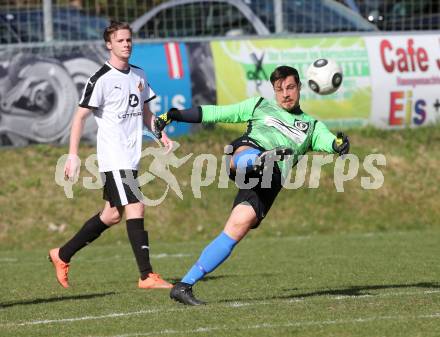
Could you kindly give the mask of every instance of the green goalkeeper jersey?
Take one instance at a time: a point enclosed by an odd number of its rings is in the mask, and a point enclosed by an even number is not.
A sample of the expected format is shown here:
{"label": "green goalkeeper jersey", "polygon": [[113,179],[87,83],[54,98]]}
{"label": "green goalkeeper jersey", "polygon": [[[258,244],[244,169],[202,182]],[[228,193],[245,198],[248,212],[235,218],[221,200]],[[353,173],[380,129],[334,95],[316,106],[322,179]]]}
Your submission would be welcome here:
{"label": "green goalkeeper jersey", "polygon": [[275,100],[270,100],[260,97],[253,97],[236,104],[222,106],[210,105],[202,105],[202,123],[214,123],[218,122],[233,123],[248,122],[248,127],[245,134],[266,150],[281,146],[291,148],[294,152],[293,160],[279,162],[278,164],[281,171],[284,175],[289,171],[291,165],[296,165],[299,156],[304,154],[309,151],[324,151],[330,153],[334,153],[332,145],[336,137],[328,129],[325,124],[303,112],[298,108],[294,113],[290,113],[279,106]]}

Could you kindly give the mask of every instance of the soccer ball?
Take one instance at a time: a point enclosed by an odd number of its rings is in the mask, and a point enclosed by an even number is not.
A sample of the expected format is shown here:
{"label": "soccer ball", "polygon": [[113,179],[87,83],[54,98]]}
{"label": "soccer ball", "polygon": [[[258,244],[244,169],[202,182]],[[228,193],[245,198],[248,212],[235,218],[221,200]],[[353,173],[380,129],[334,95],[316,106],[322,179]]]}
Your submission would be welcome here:
{"label": "soccer ball", "polygon": [[340,86],[342,82],[343,76],[342,69],[334,60],[321,58],[315,61],[311,64],[307,70],[307,76],[308,84],[311,90],[318,94],[323,95],[327,95],[335,92]]}

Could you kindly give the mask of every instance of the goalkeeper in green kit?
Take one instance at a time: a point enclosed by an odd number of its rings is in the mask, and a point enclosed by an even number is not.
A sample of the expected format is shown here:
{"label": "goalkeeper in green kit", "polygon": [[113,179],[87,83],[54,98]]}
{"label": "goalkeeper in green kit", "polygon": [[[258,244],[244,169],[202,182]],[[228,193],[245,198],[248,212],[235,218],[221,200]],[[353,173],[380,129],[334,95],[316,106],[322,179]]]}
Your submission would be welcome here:
{"label": "goalkeeper in green kit", "polygon": [[349,152],[349,139],[340,132],[337,137],[329,131],[325,125],[302,111],[299,104],[301,84],[297,70],[288,66],[278,66],[269,77],[275,92],[275,99],[271,100],[260,97],[250,98],[236,104],[224,106],[204,105],[184,110],[172,109],[155,120],[156,133],[159,138],[166,125],[173,120],[191,123],[231,123],[248,122],[248,128],[244,135],[231,143],[232,149],[229,167],[230,177],[235,180],[239,190],[233,204],[233,208],[222,233],[206,246],[199,258],[181,281],[176,283],[170,293],[170,298],[187,305],[200,305],[206,303],[194,297],[192,290],[193,285],[224,262],[229,256],[237,243],[246,236],[249,230],[257,227],[267,214],[282,186],[283,178],[298,161],[298,157],[309,151],[321,151],[343,155]]}

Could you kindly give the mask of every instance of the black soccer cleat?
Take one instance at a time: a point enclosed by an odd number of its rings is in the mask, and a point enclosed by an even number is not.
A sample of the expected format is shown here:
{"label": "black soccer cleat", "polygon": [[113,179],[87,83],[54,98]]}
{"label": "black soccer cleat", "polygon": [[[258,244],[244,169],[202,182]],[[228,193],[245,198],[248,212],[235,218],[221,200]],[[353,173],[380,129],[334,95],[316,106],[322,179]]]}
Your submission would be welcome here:
{"label": "black soccer cleat", "polygon": [[197,306],[206,304],[206,302],[201,301],[195,298],[192,292],[192,286],[189,284],[181,282],[177,282],[173,287],[171,290],[170,294],[170,298],[178,302],[182,303],[186,305]]}
{"label": "black soccer cleat", "polygon": [[274,149],[262,152],[257,158],[252,168],[254,172],[256,172],[261,175],[262,175],[265,168],[265,163],[268,162],[283,161],[285,158],[285,156],[289,156],[293,154],[293,150],[291,148],[283,147],[276,147]]}

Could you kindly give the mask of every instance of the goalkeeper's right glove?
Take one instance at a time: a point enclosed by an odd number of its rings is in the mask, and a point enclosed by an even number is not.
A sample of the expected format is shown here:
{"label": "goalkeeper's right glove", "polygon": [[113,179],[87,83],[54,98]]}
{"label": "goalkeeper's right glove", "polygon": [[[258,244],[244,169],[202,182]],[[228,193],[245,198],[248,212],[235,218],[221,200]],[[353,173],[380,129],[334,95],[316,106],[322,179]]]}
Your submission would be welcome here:
{"label": "goalkeeper's right glove", "polygon": [[337,137],[333,142],[332,146],[334,151],[335,152],[339,154],[339,156],[342,156],[349,153],[350,145],[350,143],[348,137],[342,132],[337,132]]}
{"label": "goalkeeper's right glove", "polygon": [[162,135],[162,132],[169,123],[171,123],[172,120],[168,117],[168,112],[154,118],[154,130],[152,130],[157,139],[161,139]]}

